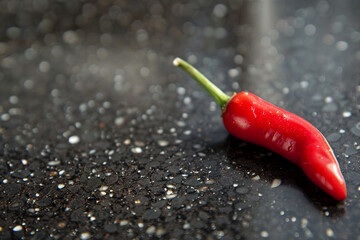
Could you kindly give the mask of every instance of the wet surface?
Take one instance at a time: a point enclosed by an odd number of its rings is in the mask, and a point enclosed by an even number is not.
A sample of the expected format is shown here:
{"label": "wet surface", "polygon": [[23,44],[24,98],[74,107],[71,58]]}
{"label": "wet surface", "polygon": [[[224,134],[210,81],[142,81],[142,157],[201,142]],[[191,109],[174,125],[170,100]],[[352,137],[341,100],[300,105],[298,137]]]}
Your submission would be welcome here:
{"label": "wet surface", "polygon": [[[0,2],[0,190],[0,239],[158,239],[360,239],[360,164],[359,160],[360,110],[360,34],[359,3],[355,1],[332,3],[325,1],[226,1],[219,3],[205,1],[176,3],[160,1],[60,1],[52,2],[44,0],[24,1],[9,0]],[[348,199],[344,202],[337,202],[313,185],[299,169],[285,159],[267,150],[229,136],[221,122],[221,111],[202,88],[171,63],[175,55],[186,59],[195,65],[220,87],[230,93],[245,90],[255,93],[266,100],[303,117],[316,126],[328,139],[337,157],[347,183]]]}

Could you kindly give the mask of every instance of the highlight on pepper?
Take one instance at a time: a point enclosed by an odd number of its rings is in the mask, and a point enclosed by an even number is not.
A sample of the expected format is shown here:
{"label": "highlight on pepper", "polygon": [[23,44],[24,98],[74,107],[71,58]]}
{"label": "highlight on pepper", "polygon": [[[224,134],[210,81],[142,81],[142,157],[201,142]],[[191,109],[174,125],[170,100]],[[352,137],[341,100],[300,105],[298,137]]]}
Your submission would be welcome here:
{"label": "highlight on pepper", "polygon": [[179,58],[174,58],[173,65],[183,69],[191,76],[211,95],[221,108],[223,113],[222,117],[225,128],[234,136],[242,140],[256,144],[275,152],[300,167],[310,180],[325,192],[337,200],[341,201],[346,199],[346,184],[341,172],[338,162],[333,151],[324,136],[314,126],[304,119],[299,116],[282,109],[266,101],[255,95],[248,92],[241,92],[231,97],[226,94],[215,85],[189,63]]}

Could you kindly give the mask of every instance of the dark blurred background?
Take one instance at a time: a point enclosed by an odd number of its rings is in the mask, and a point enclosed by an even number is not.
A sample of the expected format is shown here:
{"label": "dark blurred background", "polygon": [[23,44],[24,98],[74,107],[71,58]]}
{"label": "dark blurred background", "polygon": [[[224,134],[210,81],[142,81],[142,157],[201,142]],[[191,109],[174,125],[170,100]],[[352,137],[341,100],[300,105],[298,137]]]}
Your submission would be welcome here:
{"label": "dark blurred background", "polygon": [[[360,239],[359,169],[360,105],[360,6],[358,1],[233,0],[221,1],[95,1],[1,0],[0,5],[0,239],[262,239]],[[348,186],[348,199],[344,202],[336,202],[312,184],[300,170],[285,159],[265,149],[241,141],[229,136],[221,122],[221,111],[202,88],[172,64],[173,57],[182,57],[196,66],[221,88],[229,93],[247,90],[310,121],[327,137],[338,159]]]}

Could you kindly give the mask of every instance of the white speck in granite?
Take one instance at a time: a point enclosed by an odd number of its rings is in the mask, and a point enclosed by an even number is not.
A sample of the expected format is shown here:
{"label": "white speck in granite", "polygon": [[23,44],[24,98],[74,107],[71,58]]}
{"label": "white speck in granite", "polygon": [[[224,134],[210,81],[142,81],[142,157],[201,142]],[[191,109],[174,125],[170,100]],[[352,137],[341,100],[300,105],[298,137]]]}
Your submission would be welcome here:
{"label": "white speck in granite", "polygon": [[176,122],[177,126],[182,127],[186,126],[186,123],[183,121],[178,121]]}
{"label": "white speck in granite", "polygon": [[169,145],[169,142],[165,140],[158,140],[157,142],[160,147],[165,147]]}
{"label": "white speck in granite", "polygon": [[156,227],[155,226],[151,226],[147,228],[146,233],[149,235],[153,235],[156,231]]}
{"label": "white speck in granite", "polygon": [[282,183],[281,179],[275,179],[272,181],[271,188],[275,188],[281,185],[281,181]]}
{"label": "white speck in granite", "polygon": [[52,160],[54,161],[49,161],[47,164],[50,166],[56,166],[60,165],[61,161],[59,160]]}
{"label": "white speck in granite", "polygon": [[145,143],[141,141],[136,141],[134,142],[135,146],[140,147],[144,147],[145,145]]}
{"label": "white speck in granite", "polygon": [[120,222],[120,226],[125,226],[129,224],[129,221],[127,220],[121,220]]}
{"label": "white speck in granite", "polygon": [[257,181],[260,180],[260,176],[258,175],[254,176],[252,179],[253,181]]}
{"label": "white speck in granite", "polygon": [[326,236],[329,237],[334,237],[334,233],[332,229],[331,228],[327,228],[326,231]]}

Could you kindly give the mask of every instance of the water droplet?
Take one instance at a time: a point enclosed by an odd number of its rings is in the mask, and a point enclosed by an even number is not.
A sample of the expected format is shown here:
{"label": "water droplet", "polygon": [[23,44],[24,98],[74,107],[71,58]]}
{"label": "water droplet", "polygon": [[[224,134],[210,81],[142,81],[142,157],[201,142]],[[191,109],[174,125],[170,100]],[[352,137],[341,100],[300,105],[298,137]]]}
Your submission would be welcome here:
{"label": "water droplet", "polygon": [[189,223],[185,223],[183,226],[183,229],[190,229],[191,225]]}
{"label": "water droplet", "polygon": [[267,238],[269,237],[269,233],[266,231],[261,231],[260,235],[262,236],[260,237]]}
{"label": "water droplet", "polygon": [[16,96],[10,96],[9,98],[9,102],[12,104],[17,104],[19,102],[19,98]]}
{"label": "water droplet", "polygon": [[191,102],[191,98],[189,97],[185,97],[184,100],[185,105],[186,104],[190,104]]}
{"label": "water droplet", "polygon": [[284,87],[282,90],[283,94],[285,94],[285,95],[289,93],[289,91],[290,91],[288,87]]}
{"label": "water droplet", "polygon": [[23,227],[20,225],[18,225],[14,227],[13,230],[15,232],[22,231]]}
{"label": "water droplet", "polygon": [[142,67],[140,70],[140,75],[143,77],[148,77],[150,74],[150,70],[146,67]]}
{"label": "water droplet", "polygon": [[184,95],[186,93],[186,89],[183,87],[178,87],[177,89],[177,93],[180,95]]}
{"label": "water droplet", "polygon": [[346,118],[350,117],[352,114],[350,111],[344,111],[342,114],[343,117]]}
{"label": "water droplet", "polygon": [[242,64],[244,59],[241,55],[239,55],[239,54],[234,57],[234,62],[237,64]]}
{"label": "water droplet", "polygon": [[184,130],[184,135],[190,135],[191,134],[191,130],[186,130],[185,132]]}
{"label": "water droplet", "polygon": [[330,96],[327,97],[324,99],[325,103],[331,103],[333,101],[332,97],[328,97]]}
{"label": "water droplet", "polygon": [[197,57],[195,55],[191,55],[187,57],[188,62],[192,64],[196,64],[197,62]]}
{"label": "water droplet", "polygon": [[49,71],[50,70],[50,66],[49,62],[45,61],[42,61],[39,65],[39,67],[38,67],[41,72],[45,73]]}
{"label": "water droplet", "polygon": [[84,232],[86,233],[82,233],[80,237],[81,240],[86,240],[91,238],[93,236],[88,232]]}
{"label": "water droplet", "polygon": [[306,35],[311,36],[313,36],[316,32],[316,27],[314,25],[310,24],[309,24],[305,26],[304,30]]}
{"label": "water droplet", "polygon": [[307,81],[301,81],[300,83],[300,87],[304,89],[308,87],[309,86],[309,82]]}
{"label": "water droplet", "polygon": [[69,138],[68,140],[70,144],[75,144],[79,143],[80,139],[78,136],[74,135],[70,137]]}
{"label": "water droplet", "polygon": [[214,7],[213,12],[213,13],[216,17],[220,18],[222,18],[226,15],[227,11],[227,7],[223,4],[218,4]]}
{"label": "water droplet", "polygon": [[142,149],[140,147],[136,147],[131,149],[132,152],[137,154],[142,153]]}
{"label": "water droplet", "polygon": [[336,49],[340,51],[344,51],[348,49],[348,43],[344,41],[338,41],[336,44]]}
{"label": "water droplet", "polygon": [[64,34],[62,36],[64,41],[69,44],[75,44],[80,41],[79,40],[77,33],[74,31],[69,31],[71,30],[64,32]]}
{"label": "water droplet", "polygon": [[239,68],[235,68],[228,70],[228,74],[230,78],[231,77],[234,78],[239,76],[241,71],[240,70]]}
{"label": "water droplet", "polygon": [[10,115],[7,113],[1,114],[1,117],[0,117],[2,121],[6,121],[10,120]]}

